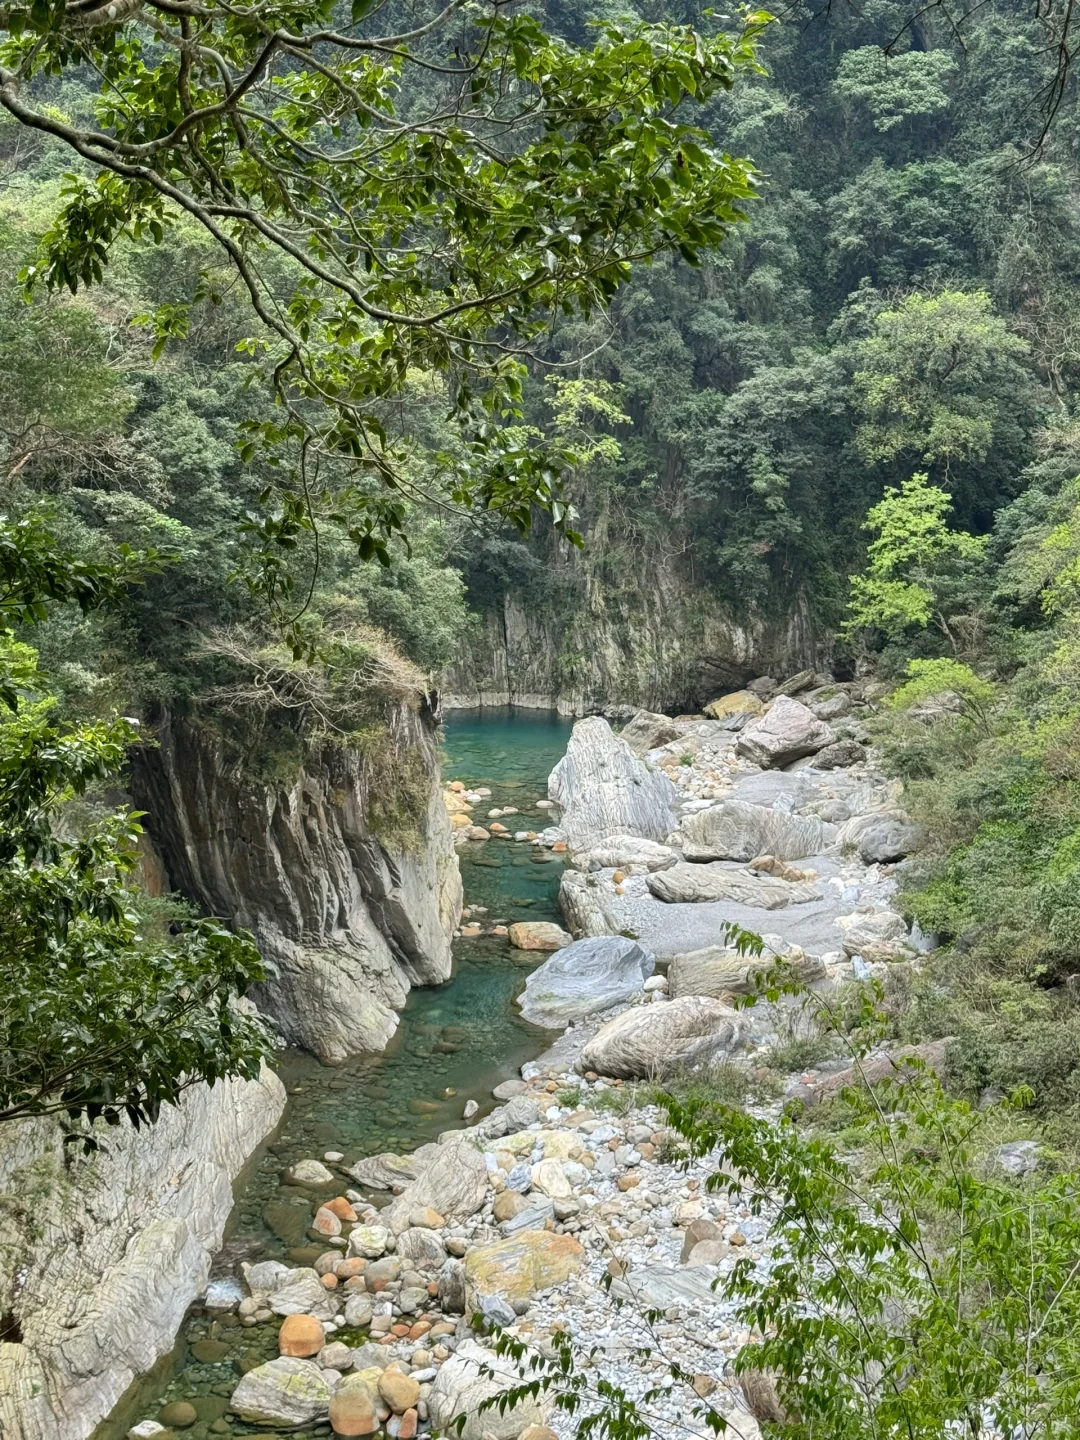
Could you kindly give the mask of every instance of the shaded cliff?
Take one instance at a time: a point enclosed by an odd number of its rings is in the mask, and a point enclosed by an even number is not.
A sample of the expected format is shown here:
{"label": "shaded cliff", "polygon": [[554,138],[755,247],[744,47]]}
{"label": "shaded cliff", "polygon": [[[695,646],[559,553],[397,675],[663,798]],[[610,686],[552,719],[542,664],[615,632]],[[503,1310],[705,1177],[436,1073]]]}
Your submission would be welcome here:
{"label": "shaded cliff", "polygon": [[90,1156],[64,1142],[63,1124],[52,1117],[4,1125],[0,1134],[0,1312],[5,1317],[0,1345],[0,1432],[6,1440],[84,1440],[135,1380],[171,1349],[186,1309],[203,1291],[232,1206],[232,1180],[282,1115],[286,1092],[277,1077],[265,1067],[259,1081],[230,1080],[192,1088],[177,1107],[165,1106],[157,1122],[136,1132],[125,1122],[113,1130],[100,1125],[102,1149]]}
{"label": "shaded cliff", "polygon": [[132,791],[176,887],[203,909],[251,931],[278,975],[252,995],[289,1040],[333,1064],[356,1052],[384,1048],[411,985],[441,983],[451,975],[451,940],[460,915],[461,883],[447,814],[441,798],[436,723],[428,707],[395,706],[376,750],[323,741],[312,744],[287,779],[255,779],[250,761],[220,727],[194,716],[163,711],[153,719],[157,745],[132,757]]}
{"label": "shaded cliff", "polygon": [[444,704],[450,707],[513,704],[556,707],[566,714],[584,715],[612,704],[630,704],[656,710],[698,709],[719,692],[737,687],[761,673],[788,674],[815,662],[815,636],[808,612],[798,603],[782,620],[752,619],[739,622],[706,591],[695,592],[675,571],[655,570],[631,599],[609,596],[591,576],[581,598],[581,608],[512,590],[480,599],[480,624],[469,638],[466,650],[444,677]]}

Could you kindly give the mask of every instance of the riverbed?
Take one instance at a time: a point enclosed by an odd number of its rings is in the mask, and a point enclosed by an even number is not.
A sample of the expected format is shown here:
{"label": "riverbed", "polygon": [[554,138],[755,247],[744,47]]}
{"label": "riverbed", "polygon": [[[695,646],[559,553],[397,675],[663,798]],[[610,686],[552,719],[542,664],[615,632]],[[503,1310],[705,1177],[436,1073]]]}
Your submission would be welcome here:
{"label": "riverbed", "polygon": [[[454,976],[445,986],[411,991],[397,1032],[384,1054],[354,1057],[339,1067],[326,1067],[305,1052],[283,1050],[277,1067],[290,1098],[279,1129],[253,1158],[235,1188],[236,1203],[213,1276],[234,1275],[241,1259],[309,1263],[311,1194],[281,1184],[283,1171],[298,1159],[340,1152],[346,1165],[378,1151],[406,1152],[459,1124],[468,1100],[489,1106],[492,1088],[546,1048],[552,1034],[522,1020],[514,1003],[528,972],[544,955],[513,950],[504,939],[488,936],[454,941]],[[268,1327],[249,1331],[210,1321],[196,1309],[173,1353],[96,1431],[94,1440],[122,1440],[129,1426],[176,1399],[195,1403],[201,1419],[182,1433],[189,1440],[224,1440],[265,1433],[265,1427],[249,1426],[228,1415],[227,1404],[241,1368],[278,1352]],[[547,775],[564,753],[573,722],[553,712],[503,708],[452,712],[444,726],[444,777],[491,790],[483,809],[515,806],[528,828],[540,829],[547,821],[534,802],[546,795]],[[558,920],[559,857],[533,846],[470,844],[460,851],[466,905],[487,907],[485,921]],[[296,1440],[330,1434],[328,1424],[298,1434]]]}

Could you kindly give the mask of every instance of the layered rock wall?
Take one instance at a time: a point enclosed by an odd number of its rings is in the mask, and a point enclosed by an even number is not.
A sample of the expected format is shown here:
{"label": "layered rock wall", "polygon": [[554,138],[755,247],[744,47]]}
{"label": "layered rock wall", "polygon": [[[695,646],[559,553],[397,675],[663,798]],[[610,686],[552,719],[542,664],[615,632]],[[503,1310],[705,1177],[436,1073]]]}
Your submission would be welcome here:
{"label": "layered rock wall", "polygon": [[480,624],[465,652],[445,676],[443,702],[450,708],[512,704],[533,707],[555,707],[565,714],[584,715],[611,705],[625,704],[663,710],[696,709],[719,693],[763,672],[786,674],[814,663],[815,639],[809,613],[799,604],[783,621],[737,620],[716,601],[668,569],[642,579],[630,610],[599,594],[594,584],[583,606],[563,614],[510,592],[480,611]]}
{"label": "layered rock wall", "polygon": [[[359,1051],[382,1049],[393,1034],[410,985],[445,982],[451,971],[451,940],[460,915],[461,883],[448,815],[441,798],[436,730],[430,715],[401,706],[385,742],[393,752],[378,781],[362,753],[343,746],[323,745],[289,782],[257,782],[213,726],[166,712],[156,720],[157,746],[140,752],[132,764],[132,791],[177,888],[206,911],[253,932],[263,956],[278,973],[252,996],[274,1019],[284,1037],[334,1064]],[[376,784],[392,790],[395,776],[408,772],[425,791],[413,833],[402,839],[379,839],[372,817],[377,801],[393,805],[393,795],[375,795]]]}
{"label": "layered rock wall", "polygon": [[232,1206],[232,1181],[281,1116],[286,1095],[279,1079],[265,1068],[259,1081],[226,1081],[189,1090],[178,1107],[165,1107],[157,1123],[137,1132],[125,1123],[113,1130],[101,1125],[101,1149],[91,1156],[65,1143],[59,1120],[39,1119],[0,1126],[0,1303],[6,1339],[0,1342],[0,1433],[4,1440],[85,1440],[133,1383],[171,1349],[186,1309],[203,1291]]}

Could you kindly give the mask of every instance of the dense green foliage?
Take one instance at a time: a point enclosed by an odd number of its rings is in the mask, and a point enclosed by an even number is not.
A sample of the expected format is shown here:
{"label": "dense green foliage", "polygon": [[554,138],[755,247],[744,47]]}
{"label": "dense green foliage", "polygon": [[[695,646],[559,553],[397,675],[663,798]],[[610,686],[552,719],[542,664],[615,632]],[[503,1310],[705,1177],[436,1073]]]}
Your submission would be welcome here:
{"label": "dense green foliage", "polygon": [[[93,802],[95,787],[116,775],[139,732],[131,721],[115,718],[88,725],[57,722],[55,699],[44,692],[34,649],[11,638],[10,624],[43,619],[46,599],[75,599],[87,610],[116,601],[124,582],[147,558],[128,554],[118,565],[89,565],[54,545],[39,524],[0,524],[0,565],[5,593],[0,605],[0,689],[9,711],[0,724],[0,1057],[0,1122],[59,1111],[73,1120],[150,1121],[189,1085],[230,1075],[254,1076],[273,1048],[262,1020],[238,1005],[247,988],[266,974],[251,937],[232,933],[218,921],[188,918],[173,905],[153,909],[130,883],[139,863],[137,816]],[[72,1133],[93,1146],[92,1130],[76,1129]]]}

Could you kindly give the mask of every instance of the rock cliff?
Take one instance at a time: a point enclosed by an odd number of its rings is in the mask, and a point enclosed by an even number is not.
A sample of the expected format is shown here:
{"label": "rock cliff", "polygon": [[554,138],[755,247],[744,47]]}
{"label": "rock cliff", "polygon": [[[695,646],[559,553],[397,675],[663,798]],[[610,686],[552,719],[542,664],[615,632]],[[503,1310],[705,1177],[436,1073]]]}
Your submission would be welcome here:
{"label": "rock cliff", "polygon": [[[451,971],[451,939],[461,913],[461,883],[449,820],[441,795],[435,723],[430,711],[397,706],[377,766],[360,750],[329,744],[319,746],[287,781],[257,781],[234,746],[227,744],[219,729],[196,718],[165,712],[155,718],[156,744],[132,759],[132,790],[175,886],[203,909],[251,931],[278,975],[253,996],[274,1019],[285,1039],[310,1050],[326,1063],[337,1063],[353,1052],[383,1049],[395,1028],[410,985],[445,982]],[[408,776],[414,813],[410,833],[384,821],[403,776]]]}
{"label": "rock cliff", "polygon": [[619,703],[658,709],[695,709],[718,693],[767,670],[785,674],[814,662],[815,640],[809,613],[798,603],[783,621],[739,620],[669,567],[659,567],[640,579],[626,605],[601,592],[593,576],[579,606],[537,605],[511,591],[480,605],[480,624],[461,659],[445,675],[442,701],[451,708],[508,704],[557,708],[565,714],[583,715]]}
{"label": "rock cliff", "polygon": [[0,1434],[7,1440],[84,1440],[135,1380],[170,1350],[188,1305],[202,1293],[232,1205],[232,1181],[282,1114],[286,1095],[278,1078],[266,1069],[258,1082],[230,1081],[191,1089],[178,1107],[165,1107],[158,1122],[137,1132],[126,1125],[102,1132],[102,1148],[92,1156],[64,1144],[61,1123],[50,1118],[5,1125],[0,1132],[0,1266]]}

